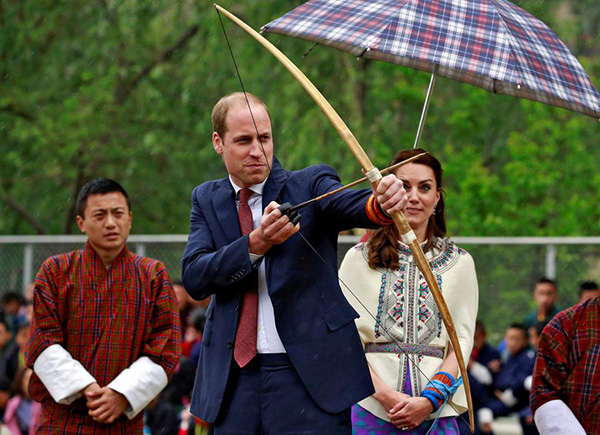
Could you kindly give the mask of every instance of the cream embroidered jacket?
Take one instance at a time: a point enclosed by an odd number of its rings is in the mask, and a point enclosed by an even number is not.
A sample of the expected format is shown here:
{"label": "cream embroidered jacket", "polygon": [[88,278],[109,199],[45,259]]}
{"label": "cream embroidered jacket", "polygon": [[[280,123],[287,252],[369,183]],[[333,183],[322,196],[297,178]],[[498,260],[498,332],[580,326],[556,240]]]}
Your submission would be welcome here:
{"label": "cream embroidered jacket", "polygon": [[[350,290],[343,288],[345,296],[361,317],[355,321],[363,344],[392,342],[441,348],[446,356],[450,340],[440,314],[426,282],[418,269],[408,246],[399,243],[399,269],[394,271],[382,269],[374,270],[369,267],[367,260],[367,243],[361,243],[350,249],[343,260],[339,273],[341,280],[349,286]],[[446,239],[436,239],[435,246],[426,255],[451,313],[466,364],[471,353],[478,306],[478,286],[473,258],[465,251]],[[382,381],[399,392],[404,390],[407,374],[405,368],[408,364],[413,395],[417,396],[441,366],[444,359],[412,353],[380,353],[366,352],[366,358],[371,368]],[[461,413],[467,410],[464,387],[460,386],[442,412],[441,417],[458,415],[452,406]],[[382,405],[371,396],[358,404],[379,418],[389,421]],[[429,419],[436,418],[437,412],[430,415]],[[361,300],[361,305],[352,292]]]}

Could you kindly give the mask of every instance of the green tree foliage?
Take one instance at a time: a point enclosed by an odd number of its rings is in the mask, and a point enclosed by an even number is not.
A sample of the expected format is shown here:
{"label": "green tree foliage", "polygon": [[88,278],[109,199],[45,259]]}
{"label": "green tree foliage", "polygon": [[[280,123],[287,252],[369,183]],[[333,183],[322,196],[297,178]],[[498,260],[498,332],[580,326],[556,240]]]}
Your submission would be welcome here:
{"label": "green tree foliage", "polygon": [[[202,181],[223,176],[223,168],[211,145],[210,110],[221,95],[241,90],[217,15],[210,1],[75,0],[3,0],[0,9],[0,234],[74,233],[74,198],[81,185],[94,176],[117,178],[132,194],[135,233],[187,233],[191,190]],[[600,216],[600,149],[598,145],[598,121],[568,111],[492,93],[439,78],[421,145],[444,162],[450,236],[598,236]],[[301,41],[276,35],[266,35],[308,75],[344,118],[377,165],[384,166],[398,149],[412,145],[430,75],[387,63],[358,60],[342,52]],[[262,97],[272,109],[277,156],[289,170],[324,162],[334,166],[346,183],[361,175],[355,161],[321,112],[287,71],[252,38],[224,18],[224,22],[246,89]],[[482,314],[491,316],[493,306],[509,310],[518,304],[515,316],[528,309],[529,298],[523,290],[530,287],[543,269],[543,252],[537,248],[511,248],[492,256],[482,252],[475,256],[479,268],[486,268],[486,281],[482,282]],[[517,3],[550,24],[575,53],[596,84],[600,84],[600,4],[595,0],[524,0]],[[226,1],[222,4],[256,29],[300,4],[296,0]],[[561,263],[570,265],[559,273],[573,283],[592,269],[593,252],[583,253],[585,261],[579,261],[576,251],[561,252]],[[535,270],[521,270],[519,256],[534,258]]]}

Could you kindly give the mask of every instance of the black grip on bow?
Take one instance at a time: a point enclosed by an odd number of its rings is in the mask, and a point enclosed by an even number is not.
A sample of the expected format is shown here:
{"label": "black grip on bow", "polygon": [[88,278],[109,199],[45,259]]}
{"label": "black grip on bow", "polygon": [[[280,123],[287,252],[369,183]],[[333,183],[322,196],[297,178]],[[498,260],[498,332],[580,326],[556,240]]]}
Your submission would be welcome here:
{"label": "black grip on bow", "polygon": [[287,215],[289,219],[293,226],[294,226],[299,223],[302,217],[300,213],[296,210],[294,210],[291,204],[287,202],[282,205],[278,207],[278,209],[282,214],[283,215]]}

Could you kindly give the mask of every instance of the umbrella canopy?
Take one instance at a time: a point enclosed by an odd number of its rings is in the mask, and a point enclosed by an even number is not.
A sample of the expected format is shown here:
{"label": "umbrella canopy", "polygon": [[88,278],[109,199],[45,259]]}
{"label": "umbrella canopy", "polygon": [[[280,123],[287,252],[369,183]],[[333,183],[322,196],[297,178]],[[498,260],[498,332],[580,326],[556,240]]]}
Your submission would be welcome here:
{"label": "umbrella canopy", "polygon": [[311,0],[264,26],[264,31],[287,35],[334,47],[360,57],[387,61],[425,71],[436,71],[438,75],[477,86],[492,92],[507,94],[573,110],[600,119],[600,96],[581,65],[561,40],[542,22],[524,10],[505,0]]}

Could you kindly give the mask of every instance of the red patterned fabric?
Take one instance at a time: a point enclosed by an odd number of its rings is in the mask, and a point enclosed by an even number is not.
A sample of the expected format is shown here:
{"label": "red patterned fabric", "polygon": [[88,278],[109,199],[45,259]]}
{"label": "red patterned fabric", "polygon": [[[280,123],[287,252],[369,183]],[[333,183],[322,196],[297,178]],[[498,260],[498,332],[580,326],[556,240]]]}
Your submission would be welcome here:
{"label": "red patterned fabric", "polygon": [[544,329],[540,339],[537,359],[533,376],[533,383],[530,400],[533,413],[542,405],[553,400],[561,400],[569,407],[588,434],[600,434],[600,296],[592,299],[565,310],[556,315]]}
{"label": "red patterned fabric", "polygon": [[[258,278],[256,272],[253,272],[250,278],[252,281],[244,294],[242,305],[236,336],[234,351],[234,357],[239,366],[243,367],[248,364],[257,353],[257,346],[256,348],[257,336],[258,302]],[[242,235],[248,235],[254,228],[252,213],[250,208],[248,202],[253,192],[248,188],[242,188],[239,194],[239,205],[238,214]]]}
{"label": "red patterned fabric", "polygon": [[[125,247],[109,269],[105,268],[100,258],[88,242],[84,249],[54,256],[45,260],[35,279],[34,310],[30,338],[26,347],[26,362],[31,368],[41,352],[51,345],[60,344],[94,376],[100,386],[105,386],[140,357],[146,356],[163,368],[168,376],[172,375],[180,355],[180,331],[177,304],[168,274],[163,264],[158,261],[131,253]],[[131,420],[124,415],[109,425],[94,422],[87,414],[85,399],[81,398],[67,406],[55,402],[38,377],[34,373],[28,390],[34,400],[42,402],[42,413],[38,433],[117,434],[143,433],[143,412]]]}

